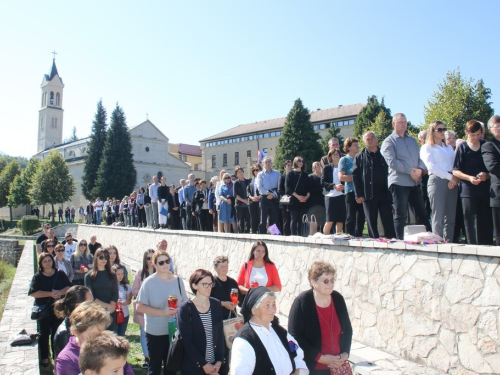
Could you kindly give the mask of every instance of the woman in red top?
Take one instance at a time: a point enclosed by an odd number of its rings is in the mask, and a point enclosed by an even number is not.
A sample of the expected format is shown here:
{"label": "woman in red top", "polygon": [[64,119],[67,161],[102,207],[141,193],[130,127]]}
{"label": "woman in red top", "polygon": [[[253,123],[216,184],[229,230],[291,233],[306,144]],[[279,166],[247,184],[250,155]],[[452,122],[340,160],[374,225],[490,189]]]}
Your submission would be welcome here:
{"label": "woman in red top", "polygon": [[256,241],[252,246],[249,258],[249,260],[242,265],[238,277],[237,281],[241,295],[246,295],[250,288],[260,286],[266,286],[270,291],[277,292],[281,291],[282,287],[279,275],[276,267],[272,261],[269,258],[267,245],[262,241]]}
{"label": "woman in red top", "polygon": [[352,328],[344,298],[338,292],[334,291],[334,283],[336,271],[334,267],[328,263],[321,261],[317,261],[312,264],[308,274],[308,278],[312,289],[301,293],[293,302],[289,315],[289,332],[297,341],[299,345],[304,351],[304,358],[311,375],[344,374],[353,374],[347,361],[349,356],[352,338]]}

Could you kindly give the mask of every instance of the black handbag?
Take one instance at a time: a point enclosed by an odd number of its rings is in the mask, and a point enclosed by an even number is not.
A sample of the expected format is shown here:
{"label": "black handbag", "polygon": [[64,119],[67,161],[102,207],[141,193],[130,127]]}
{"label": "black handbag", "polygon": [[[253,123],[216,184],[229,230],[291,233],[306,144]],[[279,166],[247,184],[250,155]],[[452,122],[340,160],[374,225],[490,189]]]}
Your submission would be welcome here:
{"label": "black handbag", "polygon": [[[166,363],[166,367],[165,365],[167,371],[176,373],[181,370],[182,363],[183,359],[184,350],[182,337],[180,333],[179,328],[177,328],[171,341],[168,353]],[[191,306],[188,305],[189,311],[189,318],[191,324]]]}
{"label": "black handbag", "polygon": [[[53,299],[49,296],[49,301],[43,304],[42,304],[37,305],[36,302],[32,309],[31,318],[33,320],[38,320],[42,319],[47,318],[50,316],[50,308],[52,304]],[[56,269],[56,276],[53,285],[52,289],[54,289],[57,279],[59,273]]]}

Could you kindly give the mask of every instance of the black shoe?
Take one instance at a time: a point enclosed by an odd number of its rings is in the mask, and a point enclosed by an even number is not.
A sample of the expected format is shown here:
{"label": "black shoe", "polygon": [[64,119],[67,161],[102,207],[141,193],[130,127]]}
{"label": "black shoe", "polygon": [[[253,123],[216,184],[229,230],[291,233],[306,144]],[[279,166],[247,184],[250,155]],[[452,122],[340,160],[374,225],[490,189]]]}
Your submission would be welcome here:
{"label": "black shoe", "polygon": [[142,368],[144,369],[148,369],[149,367],[149,358],[146,357],[143,364],[142,363]]}

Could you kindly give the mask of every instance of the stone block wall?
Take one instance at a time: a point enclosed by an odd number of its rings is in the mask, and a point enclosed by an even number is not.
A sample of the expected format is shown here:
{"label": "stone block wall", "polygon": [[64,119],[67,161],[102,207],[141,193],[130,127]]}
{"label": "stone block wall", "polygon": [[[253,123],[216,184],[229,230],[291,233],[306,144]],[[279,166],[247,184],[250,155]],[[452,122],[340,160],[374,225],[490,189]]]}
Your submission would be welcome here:
{"label": "stone block wall", "polygon": [[161,239],[166,238],[169,243],[168,251],[173,256],[179,276],[186,280],[196,268],[212,269],[212,261],[217,254],[229,256],[229,275],[236,278],[239,268],[248,258],[252,242],[262,238],[268,245],[270,258],[277,265],[283,287],[277,299],[280,314],[288,315],[293,300],[301,292],[308,289],[307,271],[314,260],[323,260],[333,263],[337,269],[335,288],[345,297],[354,331],[354,338],[364,344],[384,350],[390,353],[448,373],[468,373],[487,374],[500,373],[500,252],[500,248],[451,245],[436,245],[420,246],[371,242],[316,240],[294,237],[221,234],[208,232],[164,231],[140,230],[129,228],[80,225],[77,238],[89,238],[94,232],[98,237],[98,241],[104,245],[115,244],[118,248],[122,257],[140,263],[143,251],[154,246]]}
{"label": "stone block wall", "polygon": [[8,263],[17,267],[17,265],[21,256],[23,247],[19,246],[19,242],[17,240],[5,239],[0,239],[0,261],[4,261]]}

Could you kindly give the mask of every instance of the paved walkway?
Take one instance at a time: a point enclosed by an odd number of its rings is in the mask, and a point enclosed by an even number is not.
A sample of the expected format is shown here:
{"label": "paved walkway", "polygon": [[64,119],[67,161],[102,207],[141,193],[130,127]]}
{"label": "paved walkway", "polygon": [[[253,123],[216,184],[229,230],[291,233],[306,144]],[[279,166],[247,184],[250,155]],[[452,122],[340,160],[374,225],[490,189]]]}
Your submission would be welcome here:
{"label": "paved walkway", "polygon": [[39,375],[38,358],[38,347],[36,342],[32,346],[11,347],[10,342],[16,337],[18,333],[24,329],[29,333],[37,333],[36,321],[30,319],[31,311],[34,301],[32,297],[28,296],[28,290],[33,274],[33,241],[27,241],[25,245],[24,250],[18,265],[16,273],[0,324],[0,375]]}

